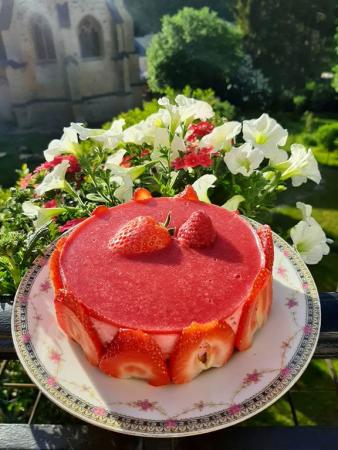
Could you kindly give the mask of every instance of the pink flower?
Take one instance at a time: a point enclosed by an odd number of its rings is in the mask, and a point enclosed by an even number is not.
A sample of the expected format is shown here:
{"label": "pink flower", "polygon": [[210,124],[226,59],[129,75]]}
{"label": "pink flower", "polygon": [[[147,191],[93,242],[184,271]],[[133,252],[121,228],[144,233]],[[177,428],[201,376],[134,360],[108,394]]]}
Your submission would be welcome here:
{"label": "pink flower", "polygon": [[50,353],[49,357],[51,361],[58,363],[61,359],[61,353],[58,352],[54,350],[53,349]]}
{"label": "pink flower", "polygon": [[154,408],[155,403],[149,402],[148,399],[144,399],[146,400],[139,400],[135,402],[135,405],[141,409],[141,410],[145,411],[149,410],[153,410]]}
{"label": "pink flower", "polygon": [[107,410],[102,407],[93,407],[92,410],[93,414],[97,415],[98,416],[103,417],[107,415]]}
{"label": "pink flower", "polygon": [[312,332],[312,326],[310,325],[305,325],[303,329],[304,333],[305,336],[309,336]]}
{"label": "pink flower", "polygon": [[50,200],[44,203],[43,206],[45,208],[54,208],[58,206],[56,201],[57,200],[53,199],[51,200]]}
{"label": "pink flower", "polygon": [[23,341],[26,345],[27,344],[29,343],[31,338],[29,333],[24,333],[22,337],[23,337]]}
{"label": "pink flower", "polygon": [[56,386],[57,384],[56,379],[54,377],[50,376],[47,379],[47,384],[52,387]]}
{"label": "pink flower", "polygon": [[26,295],[20,298],[20,302],[21,304],[26,305],[28,302],[28,298]]}
{"label": "pink flower", "polygon": [[306,281],[303,285],[303,289],[306,291],[308,288],[308,284]]}
{"label": "pink flower", "polygon": [[177,421],[173,419],[169,419],[165,421],[164,426],[169,429],[175,428],[177,425]]}
{"label": "pink flower", "polygon": [[244,384],[247,384],[256,383],[261,380],[262,375],[263,374],[259,372],[255,369],[252,373],[248,373],[245,378],[244,380]]}
{"label": "pink flower", "polygon": [[85,218],[74,218],[76,219],[72,219],[66,222],[62,225],[58,227],[59,232],[63,233],[64,232],[72,228],[78,224],[85,220]]}
{"label": "pink flower", "polygon": [[291,372],[291,369],[288,367],[284,367],[286,368],[281,369],[280,374],[279,374],[282,379],[283,379],[289,376]]}
{"label": "pink flower", "polygon": [[289,257],[289,251],[285,249],[283,252],[283,255],[287,257]]}
{"label": "pink flower", "polygon": [[237,404],[235,404],[231,405],[228,409],[227,407],[227,411],[230,415],[234,415],[240,412],[241,410],[241,406]]}

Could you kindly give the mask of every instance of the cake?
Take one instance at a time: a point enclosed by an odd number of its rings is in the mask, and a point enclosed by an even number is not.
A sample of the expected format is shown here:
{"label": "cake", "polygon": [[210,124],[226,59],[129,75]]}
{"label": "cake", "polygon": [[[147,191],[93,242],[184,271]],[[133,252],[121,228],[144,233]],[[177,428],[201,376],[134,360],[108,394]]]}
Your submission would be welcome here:
{"label": "cake", "polygon": [[224,366],[235,350],[243,351],[250,347],[255,333],[268,318],[272,299],[272,280],[273,246],[271,231],[267,225],[260,226],[257,231],[239,214],[211,204],[200,202],[192,188],[188,187],[180,196],[154,198],[144,189],[138,189],[132,201],[110,208],[100,205],[90,217],[81,223],[68,235],[59,239],[50,261],[50,272],[55,294],[54,302],[58,324],[67,336],[78,343],[91,363],[110,376],[121,378],[141,378],[156,386],[190,381],[207,368]]}

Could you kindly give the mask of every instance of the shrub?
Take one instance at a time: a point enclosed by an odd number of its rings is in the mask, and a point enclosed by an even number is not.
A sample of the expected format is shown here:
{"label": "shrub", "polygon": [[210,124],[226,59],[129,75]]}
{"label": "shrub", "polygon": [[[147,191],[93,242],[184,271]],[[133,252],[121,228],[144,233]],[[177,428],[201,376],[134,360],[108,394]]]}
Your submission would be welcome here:
{"label": "shrub", "polygon": [[162,20],[162,27],[160,32],[154,36],[147,52],[148,72],[148,81],[150,89],[154,92],[160,92],[168,86],[181,90],[187,83],[194,88],[207,88],[211,87],[219,94],[225,93],[226,86],[231,78],[235,75],[240,65],[243,54],[242,49],[242,34],[238,27],[220,18],[217,13],[206,8],[197,9],[185,7],[173,16],[164,16]]}
{"label": "shrub", "polygon": [[324,125],[319,128],[318,129],[316,134],[317,136],[318,143],[329,150],[330,151],[332,151],[338,148],[338,123],[331,123],[333,124],[328,124]]}
{"label": "shrub", "polygon": [[303,112],[305,109],[307,102],[307,97],[304,95],[297,95],[293,97],[293,101],[294,107],[297,112]]}

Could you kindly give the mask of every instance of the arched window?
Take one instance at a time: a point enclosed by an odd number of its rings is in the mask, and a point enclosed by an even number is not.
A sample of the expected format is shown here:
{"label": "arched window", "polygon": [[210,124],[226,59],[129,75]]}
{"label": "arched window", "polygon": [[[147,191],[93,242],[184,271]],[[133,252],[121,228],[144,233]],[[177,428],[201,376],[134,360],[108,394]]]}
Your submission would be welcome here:
{"label": "arched window", "polygon": [[35,17],[32,21],[32,36],[37,60],[42,61],[48,61],[56,59],[56,55],[52,33],[51,29],[47,21],[44,17],[39,15]]}
{"label": "arched window", "polygon": [[103,51],[102,32],[101,27],[98,21],[94,18],[90,16],[86,16],[86,17],[82,19],[79,25],[79,38],[81,54],[82,58],[99,57],[103,55]]}

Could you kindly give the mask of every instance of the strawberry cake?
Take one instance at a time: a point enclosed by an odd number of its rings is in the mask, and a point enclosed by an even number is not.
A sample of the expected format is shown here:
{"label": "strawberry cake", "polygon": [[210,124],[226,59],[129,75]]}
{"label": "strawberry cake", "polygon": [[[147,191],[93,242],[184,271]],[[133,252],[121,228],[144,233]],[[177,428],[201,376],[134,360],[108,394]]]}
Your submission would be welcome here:
{"label": "strawberry cake", "polygon": [[251,225],[236,212],[231,212],[217,206],[200,202],[192,188],[188,186],[183,193],[173,198],[152,198],[149,192],[142,188],[137,190],[132,201],[112,208],[100,206],[68,235],[59,240],[50,260],[50,271],[55,293],[54,301],[58,323],[67,336],[78,343],[91,363],[110,376],[121,378],[140,378],[155,386],[188,382],[207,369],[224,365],[236,349],[242,352],[250,347],[255,333],[268,318],[272,299],[273,240],[270,228],[262,225],[256,232]]}

